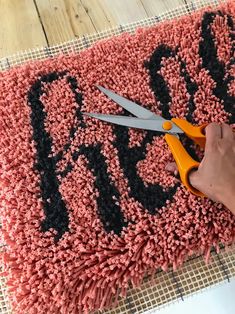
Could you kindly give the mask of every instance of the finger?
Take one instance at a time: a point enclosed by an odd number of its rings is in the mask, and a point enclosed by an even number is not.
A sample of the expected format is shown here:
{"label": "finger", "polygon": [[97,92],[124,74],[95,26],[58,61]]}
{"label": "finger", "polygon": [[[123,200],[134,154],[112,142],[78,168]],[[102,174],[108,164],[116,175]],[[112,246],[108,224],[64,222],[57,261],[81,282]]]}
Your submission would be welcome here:
{"label": "finger", "polygon": [[234,136],[232,128],[227,124],[222,124],[222,138],[229,140],[233,140]]}
{"label": "finger", "polygon": [[222,138],[222,129],[220,125],[215,123],[212,123],[208,125],[205,130],[206,134],[206,144],[205,148],[206,152],[209,148],[209,151],[213,146],[214,148],[214,144],[217,143],[217,140]]}
{"label": "finger", "polygon": [[171,172],[175,174],[176,173],[177,175],[178,169],[176,163],[172,162],[170,163],[168,163],[165,168],[165,170]]}
{"label": "finger", "polygon": [[194,188],[199,190],[200,186],[200,176],[198,171],[196,170],[192,171],[191,171],[189,175],[189,181],[190,183]]}

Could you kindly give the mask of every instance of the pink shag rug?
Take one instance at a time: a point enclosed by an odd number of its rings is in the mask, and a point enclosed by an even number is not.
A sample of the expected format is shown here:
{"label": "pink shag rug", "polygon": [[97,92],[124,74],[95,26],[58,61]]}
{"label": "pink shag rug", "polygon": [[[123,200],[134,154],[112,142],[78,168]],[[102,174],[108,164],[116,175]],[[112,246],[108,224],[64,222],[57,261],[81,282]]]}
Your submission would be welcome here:
{"label": "pink shag rug", "polygon": [[[9,289],[12,293],[12,305],[15,313],[66,314],[85,313],[114,305],[119,295],[125,297],[128,285],[138,286],[145,275],[161,268],[166,271],[169,266],[179,267],[187,257],[195,253],[203,252],[208,260],[212,246],[218,249],[219,244],[230,245],[235,238],[235,217],[223,206],[190,194],[172,174],[165,171],[165,165],[174,160],[161,133],[142,131],[108,124],[82,115],[82,111],[112,114],[125,114],[122,109],[100,92],[95,86],[101,85],[115,91],[166,118],[177,117],[185,118],[195,124],[214,121],[235,124],[235,3],[230,1],[214,9],[209,9],[172,21],[164,22],[150,28],[137,30],[135,35],[126,34],[99,42],[81,53],[68,56],[63,55],[43,61],[32,62],[0,73],[0,206],[2,222],[2,236],[7,245],[2,255]],[[203,155],[192,143],[182,136],[182,140],[192,156],[200,159]]]}

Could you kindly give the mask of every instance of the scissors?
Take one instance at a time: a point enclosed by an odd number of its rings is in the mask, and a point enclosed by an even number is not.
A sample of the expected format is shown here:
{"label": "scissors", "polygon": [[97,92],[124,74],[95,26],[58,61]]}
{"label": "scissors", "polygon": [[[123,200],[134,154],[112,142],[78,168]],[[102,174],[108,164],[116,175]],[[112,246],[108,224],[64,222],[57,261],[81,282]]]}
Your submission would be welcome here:
{"label": "scissors", "polygon": [[178,168],[181,180],[186,188],[195,195],[202,197],[204,197],[204,194],[196,189],[190,184],[189,178],[190,172],[199,168],[199,162],[195,161],[187,152],[180,141],[178,134],[185,134],[192,140],[202,148],[205,148],[206,138],[204,130],[207,124],[204,124],[200,126],[194,126],[186,120],[177,118],[172,118],[171,120],[167,120],[130,100],[117,94],[112,91],[101,86],[97,86],[97,88],[112,100],[136,117],[132,117],[119,115],[111,115],[95,113],[82,113],[88,116],[107,122],[129,127],[134,128],[162,132],[166,133],[164,137],[172,153]]}

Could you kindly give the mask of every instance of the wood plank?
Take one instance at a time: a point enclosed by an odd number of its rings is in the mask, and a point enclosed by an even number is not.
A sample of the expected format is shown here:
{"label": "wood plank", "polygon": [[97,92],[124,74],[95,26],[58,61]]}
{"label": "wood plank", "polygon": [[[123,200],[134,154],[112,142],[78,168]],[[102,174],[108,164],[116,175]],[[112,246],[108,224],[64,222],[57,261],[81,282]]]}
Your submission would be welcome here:
{"label": "wood plank", "polygon": [[11,54],[16,53],[16,51],[28,49],[33,47],[37,47],[46,46],[47,44],[46,38],[35,7],[33,0],[0,0],[0,14],[1,18],[0,37],[0,58]]}
{"label": "wood plank", "polygon": [[76,12],[73,5],[74,1],[67,1],[69,8],[71,3],[71,10],[68,10],[63,0],[34,0],[37,7],[39,15],[44,27],[47,37],[49,45],[54,45],[72,39],[76,36],[75,35],[74,31],[70,22],[70,13],[75,19]]}
{"label": "wood plank", "polygon": [[140,0],[91,0],[35,0],[41,20],[44,26],[45,32],[46,32],[49,45],[54,45],[61,42],[67,41],[74,38],[106,29],[116,25],[128,23],[140,19],[146,18],[147,15]]}
{"label": "wood plank", "polygon": [[113,21],[114,25],[117,25],[129,23],[146,18],[147,18],[147,14],[143,5],[141,1],[142,0],[102,0],[102,5],[105,11],[108,18],[112,21]]}
{"label": "wood plank", "polygon": [[90,18],[94,26],[96,31],[101,31],[105,29],[107,29],[115,25],[115,21],[112,18],[112,17],[107,14],[105,4],[104,6],[103,0],[81,0],[81,2],[86,12]]}
{"label": "wood plank", "polygon": [[49,44],[52,45],[73,39],[73,38],[78,37],[98,31],[102,30],[105,28],[110,28],[112,24],[110,22],[107,18],[103,8],[98,0],[36,0],[38,11],[46,32]]}
{"label": "wood plank", "polygon": [[89,0],[0,0],[1,25],[0,36],[0,57],[14,53],[21,50],[49,45],[54,45],[78,37],[115,26],[143,19],[149,16],[157,15],[165,11],[184,3],[184,0]]}
{"label": "wood plank", "polygon": [[150,17],[152,16],[159,15],[169,10],[171,10],[178,7],[178,6],[183,5],[187,2],[183,0],[141,0],[142,4],[146,11],[148,16]]}

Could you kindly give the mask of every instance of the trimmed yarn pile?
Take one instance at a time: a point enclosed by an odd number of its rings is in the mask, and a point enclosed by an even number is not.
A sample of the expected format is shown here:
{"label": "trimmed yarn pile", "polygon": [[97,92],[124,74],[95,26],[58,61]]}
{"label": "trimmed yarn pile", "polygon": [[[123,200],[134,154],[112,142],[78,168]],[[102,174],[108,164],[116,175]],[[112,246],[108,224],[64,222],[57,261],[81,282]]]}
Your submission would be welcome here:
{"label": "trimmed yarn pile", "polygon": [[[162,133],[132,129],[110,124],[82,115],[82,111],[109,114],[128,114],[97,89],[95,85],[101,85],[114,91],[169,119],[173,117],[184,118],[195,124],[215,121],[235,124],[235,5],[232,0],[214,9],[209,8],[172,21],[167,21],[145,29],[138,29],[134,35],[126,34],[99,42],[81,53],[67,56],[63,55],[42,61],[32,62],[0,73],[0,211],[2,223],[2,238],[7,245],[1,255],[14,312],[18,314],[70,314],[85,313],[115,305],[119,296],[125,297],[129,285],[138,286],[146,274],[151,274],[161,267],[165,272],[172,264],[175,270],[193,253],[204,253],[208,261],[211,248],[231,244],[235,237],[235,219],[228,209],[207,199],[202,199],[189,193],[174,175],[165,170],[166,163],[174,161]],[[182,135],[182,142],[193,157],[200,159],[203,153]]]}

